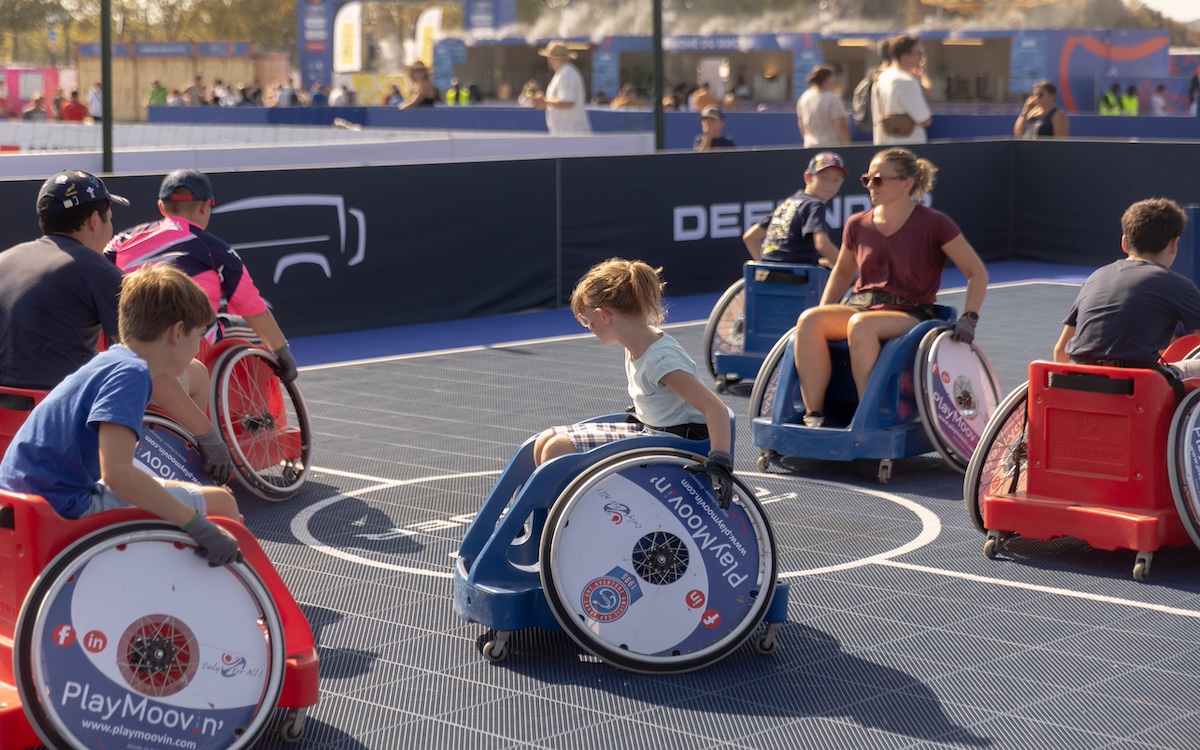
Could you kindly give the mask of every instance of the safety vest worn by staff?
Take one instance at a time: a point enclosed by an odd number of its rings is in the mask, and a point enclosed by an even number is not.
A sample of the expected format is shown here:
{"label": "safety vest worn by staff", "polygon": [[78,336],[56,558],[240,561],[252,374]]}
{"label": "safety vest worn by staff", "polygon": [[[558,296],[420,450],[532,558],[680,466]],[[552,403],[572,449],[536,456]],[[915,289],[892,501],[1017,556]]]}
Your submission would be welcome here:
{"label": "safety vest worn by staff", "polygon": [[1115,94],[1111,92],[1107,92],[1101,98],[1099,104],[1099,114],[1105,116],[1121,115],[1122,109],[1120,98]]}
{"label": "safety vest worn by staff", "polygon": [[1127,116],[1135,116],[1139,114],[1139,100],[1136,94],[1126,94],[1121,96],[1120,102],[1121,108],[1121,114]]}

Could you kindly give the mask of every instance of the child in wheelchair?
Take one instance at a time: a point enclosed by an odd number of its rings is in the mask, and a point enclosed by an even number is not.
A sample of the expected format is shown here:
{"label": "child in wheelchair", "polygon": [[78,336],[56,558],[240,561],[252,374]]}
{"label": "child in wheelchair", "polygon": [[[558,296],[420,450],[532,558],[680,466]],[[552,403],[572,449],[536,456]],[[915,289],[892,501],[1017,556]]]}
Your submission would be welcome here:
{"label": "child in wheelchair", "polygon": [[236,539],[207,519],[210,514],[239,519],[237,503],[225,489],[156,479],[135,465],[134,456],[155,374],[180,377],[197,352],[201,337],[213,321],[213,313],[203,292],[186,274],[168,266],[157,266],[134,273],[123,280],[118,323],[122,344],[103,352],[62,382],[29,414],[0,463],[0,489],[43,496],[59,515],[71,519],[133,505],[179,526],[197,542],[196,553],[215,566],[228,564],[239,557]]}
{"label": "child in wheelchair", "polygon": [[668,433],[695,440],[710,439],[711,450],[703,468],[712,480],[724,508],[732,498],[731,432],[728,407],[697,379],[697,366],[675,339],[656,327],[663,319],[661,269],[653,269],[644,262],[613,258],[594,266],[575,287],[570,303],[577,319],[604,344],[620,343],[626,351],[625,369],[634,409],[627,422],[594,422],[554,427],[540,434],[534,445],[534,465],[540,465],[554,458],[637,435]]}
{"label": "child in wheelchair", "polygon": [[1159,363],[1159,353],[1170,344],[1179,323],[1188,331],[1200,331],[1200,290],[1191,280],[1169,270],[1177,256],[1180,240],[1187,223],[1186,213],[1173,201],[1159,198],[1140,201],[1131,205],[1121,218],[1121,248],[1127,257],[1096,270],[1084,283],[1064,323],[1064,329],[1054,349],[1054,361],[1109,366],[1157,369],[1175,383],[1200,376],[1200,360],[1186,360],[1165,365]]}
{"label": "child in wheelchair", "polygon": [[826,216],[826,203],[839,192],[848,172],[841,157],[833,152],[820,152],[811,159],[803,175],[805,187],[778,205],[770,218],[751,226],[743,235],[743,241],[752,258],[758,261],[822,265],[831,267],[837,258],[838,248],[830,239]]}

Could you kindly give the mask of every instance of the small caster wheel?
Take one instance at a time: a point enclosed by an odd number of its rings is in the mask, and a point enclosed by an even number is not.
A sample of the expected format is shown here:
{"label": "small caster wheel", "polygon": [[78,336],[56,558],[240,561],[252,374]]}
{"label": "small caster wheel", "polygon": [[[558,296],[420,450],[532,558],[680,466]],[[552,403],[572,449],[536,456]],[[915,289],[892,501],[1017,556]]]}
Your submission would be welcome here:
{"label": "small caster wheel", "polygon": [[888,484],[891,478],[893,464],[891,460],[885,459],[880,462],[878,473],[878,480],[880,484]]}
{"label": "small caster wheel", "polygon": [[983,550],[984,556],[989,559],[996,559],[998,552],[997,548],[998,546],[998,540],[994,538],[988,538],[985,542]]}
{"label": "small caster wheel", "polygon": [[769,468],[774,454],[770,451],[765,451],[759,455],[756,461],[756,466],[759,471],[766,472]]}
{"label": "small caster wheel", "polygon": [[495,641],[489,641],[483,645],[482,653],[485,659],[493,663],[498,663],[504,661],[508,655],[507,647],[498,645]]}
{"label": "small caster wheel", "polygon": [[765,634],[752,640],[752,646],[755,652],[760,655],[769,655],[773,653],[777,646],[777,642],[774,637]]}
{"label": "small caster wheel", "polygon": [[304,735],[303,721],[294,713],[289,712],[288,714],[280,724],[278,728],[279,739],[286,744],[293,744],[299,741]]}
{"label": "small caster wheel", "polygon": [[718,393],[724,393],[728,388],[729,381],[724,376],[716,377],[714,384],[714,390]]}
{"label": "small caster wheel", "polygon": [[1133,579],[1138,582],[1144,582],[1148,576],[1150,570],[1151,560],[1154,553],[1146,552],[1139,552],[1137,556],[1133,570]]}

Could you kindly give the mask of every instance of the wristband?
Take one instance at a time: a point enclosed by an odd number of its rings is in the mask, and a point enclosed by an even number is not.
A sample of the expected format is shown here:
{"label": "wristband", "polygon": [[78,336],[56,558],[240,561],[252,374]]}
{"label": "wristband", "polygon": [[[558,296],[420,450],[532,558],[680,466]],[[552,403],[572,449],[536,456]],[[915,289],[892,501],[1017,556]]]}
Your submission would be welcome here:
{"label": "wristband", "polygon": [[197,508],[193,517],[185,524],[180,528],[186,532],[189,526],[190,527],[195,520],[200,517],[201,513]]}

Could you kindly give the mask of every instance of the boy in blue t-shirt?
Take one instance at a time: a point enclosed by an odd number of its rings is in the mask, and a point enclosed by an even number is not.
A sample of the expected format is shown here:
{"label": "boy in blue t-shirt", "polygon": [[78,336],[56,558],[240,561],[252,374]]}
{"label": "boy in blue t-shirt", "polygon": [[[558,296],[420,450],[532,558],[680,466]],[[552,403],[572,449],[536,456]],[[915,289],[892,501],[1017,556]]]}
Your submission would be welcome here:
{"label": "boy in blue t-shirt", "polygon": [[101,353],[54,388],[18,431],[0,464],[0,489],[43,496],[62,517],[73,519],[122,507],[136,506],[179,526],[195,540],[198,554],[214,566],[228,564],[239,557],[236,539],[207,519],[207,514],[239,519],[236,501],[226,489],[156,479],[136,466],[133,459],[155,375],[180,376],[196,355],[201,337],[215,319],[205,292],[183,272],[160,264],[124,277],[118,313],[121,344]]}
{"label": "boy in blue t-shirt", "polygon": [[743,241],[754,260],[773,262],[832,265],[836,260],[840,248],[829,238],[829,228],[826,221],[826,203],[839,192],[848,172],[841,157],[833,152],[821,152],[812,157],[804,174],[805,188],[791,196],[780,204],[769,219],[752,225],[743,235]]}

